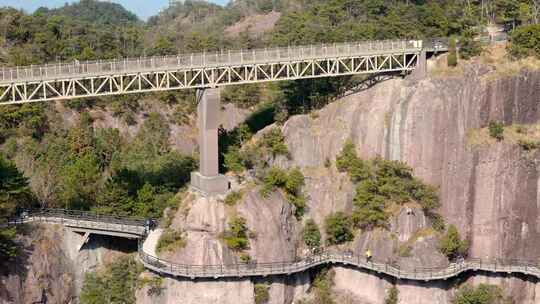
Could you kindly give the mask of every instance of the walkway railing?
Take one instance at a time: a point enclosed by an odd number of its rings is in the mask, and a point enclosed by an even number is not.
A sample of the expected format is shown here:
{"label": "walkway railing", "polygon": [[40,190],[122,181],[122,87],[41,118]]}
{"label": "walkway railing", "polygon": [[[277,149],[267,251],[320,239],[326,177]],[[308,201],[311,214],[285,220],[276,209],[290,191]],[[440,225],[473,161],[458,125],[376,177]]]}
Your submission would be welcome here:
{"label": "walkway railing", "polygon": [[376,261],[368,261],[363,256],[346,253],[325,252],[306,257],[296,261],[261,263],[255,262],[235,264],[205,265],[191,265],[171,262],[151,255],[143,251],[143,243],[149,228],[147,220],[138,218],[125,218],[80,211],[64,210],[41,210],[30,212],[26,215],[10,221],[9,225],[16,225],[31,222],[56,223],[71,227],[108,230],[140,235],[138,255],[140,260],[147,269],[160,273],[172,276],[191,278],[207,278],[254,277],[277,275],[285,275],[302,272],[321,265],[332,264],[346,265],[379,273],[402,279],[425,281],[448,279],[468,271],[485,271],[493,273],[518,273],[540,278],[540,261],[506,260],[486,260],[473,258],[456,263],[452,263],[447,267],[419,268],[401,268],[397,265]]}
{"label": "walkway railing", "polygon": [[310,256],[294,262],[260,263],[250,263],[223,265],[190,265],[173,263],[150,255],[142,251],[140,246],[139,256],[145,267],[154,271],[172,276],[192,278],[207,278],[242,277],[285,275],[302,272],[311,268],[327,264],[341,264],[385,274],[396,278],[413,280],[426,281],[447,279],[468,271],[486,271],[494,273],[520,273],[540,278],[540,264],[536,262],[491,260],[471,259],[457,263],[451,263],[448,267],[432,268],[416,268],[402,269],[396,265],[372,261],[368,261],[362,256],[343,253],[323,253]]}

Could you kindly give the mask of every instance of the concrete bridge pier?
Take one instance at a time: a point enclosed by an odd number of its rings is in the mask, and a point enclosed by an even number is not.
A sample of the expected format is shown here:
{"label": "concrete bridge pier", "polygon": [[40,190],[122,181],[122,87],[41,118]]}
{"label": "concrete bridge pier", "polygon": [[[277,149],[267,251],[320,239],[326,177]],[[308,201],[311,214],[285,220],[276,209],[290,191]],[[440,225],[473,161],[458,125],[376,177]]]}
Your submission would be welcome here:
{"label": "concrete bridge pier", "polygon": [[416,80],[421,80],[427,77],[427,55],[425,50],[422,50],[418,55],[417,63],[416,68],[412,71],[411,76]]}
{"label": "concrete bridge pier", "polygon": [[199,164],[199,172],[191,172],[191,187],[205,196],[219,195],[225,193],[229,188],[229,182],[225,176],[219,174],[218,139],[218,132],[220,108],[220,93],[219,88],[209,88],[197,90],[197,101],[198,105],[197,109],[199,134]]}

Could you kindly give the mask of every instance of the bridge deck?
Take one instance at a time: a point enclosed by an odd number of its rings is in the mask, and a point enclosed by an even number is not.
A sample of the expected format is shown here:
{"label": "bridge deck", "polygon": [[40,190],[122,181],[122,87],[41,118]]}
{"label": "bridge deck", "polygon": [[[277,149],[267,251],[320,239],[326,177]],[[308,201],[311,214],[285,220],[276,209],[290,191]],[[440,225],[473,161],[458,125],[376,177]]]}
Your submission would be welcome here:
{"label": "bridge deck", "polygon": [[215,52],[173,56],[141,58],[129,58],[116,60],[54,64],[8,68],[0,71],[0,105],[53,100],[60,100],[89,97],[183,89],[205,88],[236,84],[255,83],[263,82],[386,72],[407,72],[417,68],[419,55],[422,50],[422,40],[397,40],[395,41],[378,41],[263,49]]}
{"label": "bridge deck", "polygon": [[205,53],[186,54],[173,56],[162,56],[79,62],[63,63],[8,68],[0,70],[0,84],[19,82],[27,82],[58,79],[63,78],[81,78],[107,75],[126,74],[154,71],[164,71],[180,69],[189,69],[260,64],[266,64],[274,62],[287,62],[320,58],[328,58],[345,57],[361,55],[380,55],[399,52],[418,52],[421,48],[421,42],[414,40],[391,40],[387,41],[373,41],[350,43],[313,45],[306,46],[225,51]]}
{"label": "bridge deck", "polygon": [[59,224],[83,232],[88,232],[96,234],[116,236],[130,238],[143,238],[146,234],[147,230],[145,220],[133,218],[122,218],[81,211],[53,210],[43,210],[34,212],[22,218],[12,220],[8,223],[14,225],[26,223],[38,223]]}

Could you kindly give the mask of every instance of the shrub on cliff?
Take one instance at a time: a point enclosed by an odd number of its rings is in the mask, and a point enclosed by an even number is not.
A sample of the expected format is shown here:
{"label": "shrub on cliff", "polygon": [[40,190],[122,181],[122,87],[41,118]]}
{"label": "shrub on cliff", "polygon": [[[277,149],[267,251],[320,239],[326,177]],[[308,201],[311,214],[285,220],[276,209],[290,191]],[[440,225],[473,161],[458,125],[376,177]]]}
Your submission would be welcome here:
{"label": "shrub on cliff", "polygon": [[259,143],[263,147],[267,149],[274,157],[278,155],[288,155],[289,152],[283,135],[280,129],[276,127],[265,133],[263,135]]}
{"label": "shrub on cliff", "polygon": [[249,248],[248,229],[246,220],[243,217],[235,216],[230,220],[228,225],[228,229],[224,232],[223,239],[228,247],[233,250],[238,251],[244,250]]}
{"label": "shrub on cliff", "polygon": [[323,268],[316,276],[313,282],[313,288],[314,298],[312,303],[323,304],[334,304],[336,303],[333,298],[332,292],[332,288],[334,284],[334,276],[335,274],[333,270],[327,268]]}
{"label": "shrub on cliff", "polygon": [[259,283],[254,285],[254,290],[255,304],[263,304],[268,303],[269,299],[269,287],[267,284],[263,284]]}
{"label": "shrub on cliff", "polygon": [[523,149],[526,151],[529,151],[534,150],[540,147],[540,142],[535,140],[529,139],[519,139],[518,141],[518,145]]}
{"label": "shrub on cliff", "polygon": [[394,284],[388,291],[387,295],[385,299],[385,304],[398,304],[399,298],[399,291],[395,285]]}
{"label": "shrub on cliff", "polygon": [[282,189],[285,193],[288,201],[295,206],[295,215],[298,219],[304,214],[306,203],[306,199],[302,192],[302,188],[305,184],[305,180],[304,176],[298,168],[288,170],[284,170],[277,167],[272,167],[267,172],[263,180],[263,185],[261,191],[261,195],[265,197],[277,189]]}
{"label": "shrub on cliff", "polygon": [[351,229],[352,226],[350,218],[346,216],[343,212],[337,212],[327,216],[325,220],[325,229],[327,237],[326,241],[329,245],[333,245],[345,243],[353,240],[354,236]]}
{"label": "shrub on cliff", "polygon": [[366,161],[361,159],[357,156],[355,148],[351,141],[347,141],[336,159],[336,166],[339,171],[347,171],[352,181],[357,183],[352,219],[355,225],[362,228],[383,227],[387,224],[388,215],[385,210],[389,202],[401,204],[409,202],[416,202],[420,204],[426,214],[435,214],[434,210],[440,206],[436,188],[425,184],[413,176],[412,169],[402,162],[385,160],[379,157]]}
{"label": "shrub on cliff", "polygon": [[239,201],[242,199],[243,195],[243,193],[239,191],[232,191],[226,196],[224,201],[226,205],[233,206]]}
{"label": "shrub on cliff", "polygon": [[308,219],[305,224],[303,231],[303,238],[304,242],[309,249],[316,249],[320,247],[321,243],[321,235],[319,229],[317,225],[313,219]]}
{"label": "shrub on cliff", "polygon": [[489,132],[490,136],[498,140],[499,141],[504,139],[504,125],[502,122],[496,121],[490,121],[488,127]]}
{"label": "shrub on cliff", "polygon": [[370,170],[369,165],[357,156],[356,149],[351,140],[347,140],[340,154],[336,158],[336,166],[339,171],[344,172],[348,172],[350,177],[353,182],[357,182],[364,179],[369,178],[370,174]]}
{"label": "shrub on cliff", "polygon": [[514,30],[511,35],[510,38],[509,50],[511,55],[518,58],[529,56],[534,56],[540,59],[540,23],[535,25],[521,26]]}
{"label": "shrub on cliff", "polygon": [[468,243],[466,240],[462,240],[457,229],[455,225],[449,225],[448,229],[445,235],[442,236],[439,242],[439,250],[449,258],[453,259],[460,256],[465,256],[468,250]]}
{"label": "shrub on cliff", "polygon": [[505,299],[501,288],[495,285],[485,284],[480,284],[475,287],[471,285],[467,284],[459,288],[452,302],[454,304],[494,304],[513,303],[509,299]]}
{"label": "shrub on cliff", "polygon": [[181,231],[177,231],[172,229],[166,229],[161,235],[156,246],[156,253],[160,253],[166,251],[171,251],[178,248],[183,248],[186,243],[184,235]]}

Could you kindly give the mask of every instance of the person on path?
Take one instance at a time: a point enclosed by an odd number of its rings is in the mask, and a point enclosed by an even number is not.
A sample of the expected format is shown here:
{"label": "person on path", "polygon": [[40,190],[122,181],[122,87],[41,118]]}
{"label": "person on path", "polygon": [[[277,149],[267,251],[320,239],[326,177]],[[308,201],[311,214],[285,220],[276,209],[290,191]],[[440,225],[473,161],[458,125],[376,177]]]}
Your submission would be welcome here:
{"label": "person on path", "polygon": [[370,262],[372,258],[372,254],[370,249],[367,249],[365,253],[367,263],[368,262]]}

